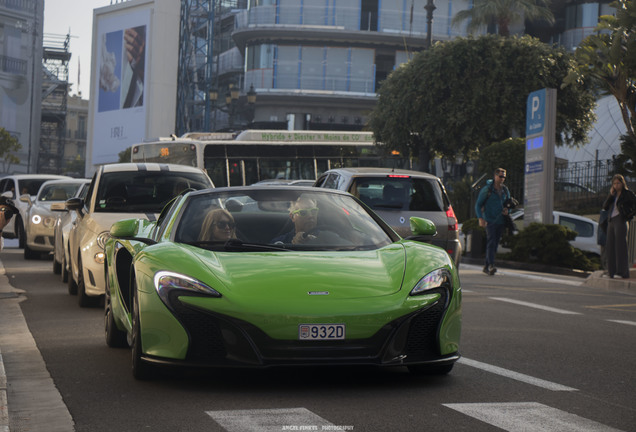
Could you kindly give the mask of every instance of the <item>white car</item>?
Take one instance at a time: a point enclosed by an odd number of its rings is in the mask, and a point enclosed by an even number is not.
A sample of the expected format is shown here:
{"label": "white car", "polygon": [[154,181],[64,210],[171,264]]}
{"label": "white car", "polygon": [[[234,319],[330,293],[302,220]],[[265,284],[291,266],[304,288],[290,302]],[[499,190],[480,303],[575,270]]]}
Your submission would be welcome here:
{"label": "white car", "polygon": [[[600,247],[597,243],[598,222],[583,216],[557,211],[553,211],[553,223],[569,228],[577,233],[576,238],[569,242],[572,246],[585,252],[595,254],[600,256]],[[523,223],[516,223],[523,221],[524,212],[522,208],[514,211],[511,216],[516,225],[522,227]]]}
{"label": "white car", "polygon": [[[68,247],[69,233],[73,222],[77,216],[76,212],[66,210],[65,202],[51,204],[51,210],[59,212],[58,216],[55,223],[54,233],[53,268],[53,273],[61,275],[62,282],[66,283],[68,280]],[[83,179],[81,184],[72,198],[85,198],[88,187],[90,183],[90,179]]]}
{"label": "white car", "polygon": [[25,215],[25,231],[26,241],[24,247],[24,259],[33,259],[40,258],[43,253],[49,254],[54,248],[54,240],[55,224],[59,214],[52,210],[51,207],[54,203],[63,203],[69,198],[73,196],[85,180],[81,179],[65,179],[63,180],[51,180],[44,182],[40,188],[35,200],[31,199],[30,195],[25,194],[20,197],[20,201],[28,205]]}
{"label": "white car", "polygon": [[37,194],[42,184],[48,180],[61,179],[73,179],[67,176],[43,174],[17,174],[4,177],[0,179],[0,194],[12,199],[15,205],[19,209],[19,214],[12,218],[8,225],[4,228],[2,233],[3,237],[11,239],[17,238],[19,242],[19,247],[22,248],[26,245],[25,226],[25,221],[28,220],[26,214],[29,204],[19,199],[21,195],[28,194],[31,200],[35,200]]}
{"label": "white car", "polygon": [[166,204],[174,197],[185,190],[192,189],[204,189],[214,187],[213,183],[203,170],[183,165],[147,163],[121,163],[100,166],[92,179],[85,199],[79,198],[70,198],[66,203],[66,209],[77,212],[77,217],[73,223],[69,235],[69,294],[78,294],[80,306],[84,307],[98,304],[105,292],[104,255],[103,247],[108,238],[111,225],[118,220],[132,218],[144,218],[154,221]]}

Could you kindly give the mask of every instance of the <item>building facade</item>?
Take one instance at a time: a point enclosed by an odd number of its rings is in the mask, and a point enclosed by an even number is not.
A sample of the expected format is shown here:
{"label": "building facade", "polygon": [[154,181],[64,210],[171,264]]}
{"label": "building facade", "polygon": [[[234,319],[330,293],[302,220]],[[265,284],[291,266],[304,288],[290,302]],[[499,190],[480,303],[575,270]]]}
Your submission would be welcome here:
{"label": "building facade", "polygon": [[22,147],[16,155],[21,162],[3,168],[6,172],[0,174],[25,173],[33,173],[37,171],[39,144],[42,83],[41,65],[42,59],[42,39],[44,0],[0,0],[0,126],[17,138]]}

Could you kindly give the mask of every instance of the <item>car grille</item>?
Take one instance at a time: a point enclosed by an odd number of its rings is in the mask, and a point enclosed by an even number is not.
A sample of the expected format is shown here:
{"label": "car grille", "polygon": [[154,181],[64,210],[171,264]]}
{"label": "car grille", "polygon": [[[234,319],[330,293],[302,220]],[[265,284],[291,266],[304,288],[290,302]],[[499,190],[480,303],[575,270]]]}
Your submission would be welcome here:
{"label": "car grille", "polygon": [[226,355],[226,350],[221,331],[217,319],[213,316],[188,307],[179,301],[176,297],[171,296],[171,305],[178,318],[188,333],[190,342],[186,358],[189,361],[197,362],[224,359]]}
{"label": "car grille", "polygon": [[416,356],[422,359],[429,359],[439,357],[440,353],[438,337],[438,332],[448,301],[448,290],[442,287],[428,292],[429,293],[439,293],[441,296],[438,302],[429,308],[417,314],[411,321],[407,339],[406,352],[407,356]]}

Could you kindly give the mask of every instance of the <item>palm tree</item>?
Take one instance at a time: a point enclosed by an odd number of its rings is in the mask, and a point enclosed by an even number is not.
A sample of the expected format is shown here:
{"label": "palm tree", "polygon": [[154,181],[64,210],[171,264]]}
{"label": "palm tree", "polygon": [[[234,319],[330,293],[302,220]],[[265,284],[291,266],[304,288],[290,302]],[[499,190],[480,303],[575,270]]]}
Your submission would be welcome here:
{"label": "palm tree", "polygon": [[484,25],[489,27],[497,25],[499,35],[504,36],[510,36],[510,25],[524,19],[533,20],[544,20],[551,24],[555,21],[554,16],[549,8],[549,0],[474,0],[473,8],[461,11],[456,14],[452,22],[454,26],[470,18],[467,30],[472,33]]}

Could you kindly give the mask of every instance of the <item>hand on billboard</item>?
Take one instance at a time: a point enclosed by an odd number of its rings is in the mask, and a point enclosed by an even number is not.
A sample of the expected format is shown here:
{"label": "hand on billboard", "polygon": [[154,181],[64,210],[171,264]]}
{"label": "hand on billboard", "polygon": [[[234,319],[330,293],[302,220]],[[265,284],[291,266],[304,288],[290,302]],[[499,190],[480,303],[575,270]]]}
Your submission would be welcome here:
{"label": "hand on billboard", "polygon": [[129,28],[125,30],[124,39],[127,59],[132,69],[139,79],[142,81],[144,80],[145,46],[145,27],[137,27],[135,28]]}

